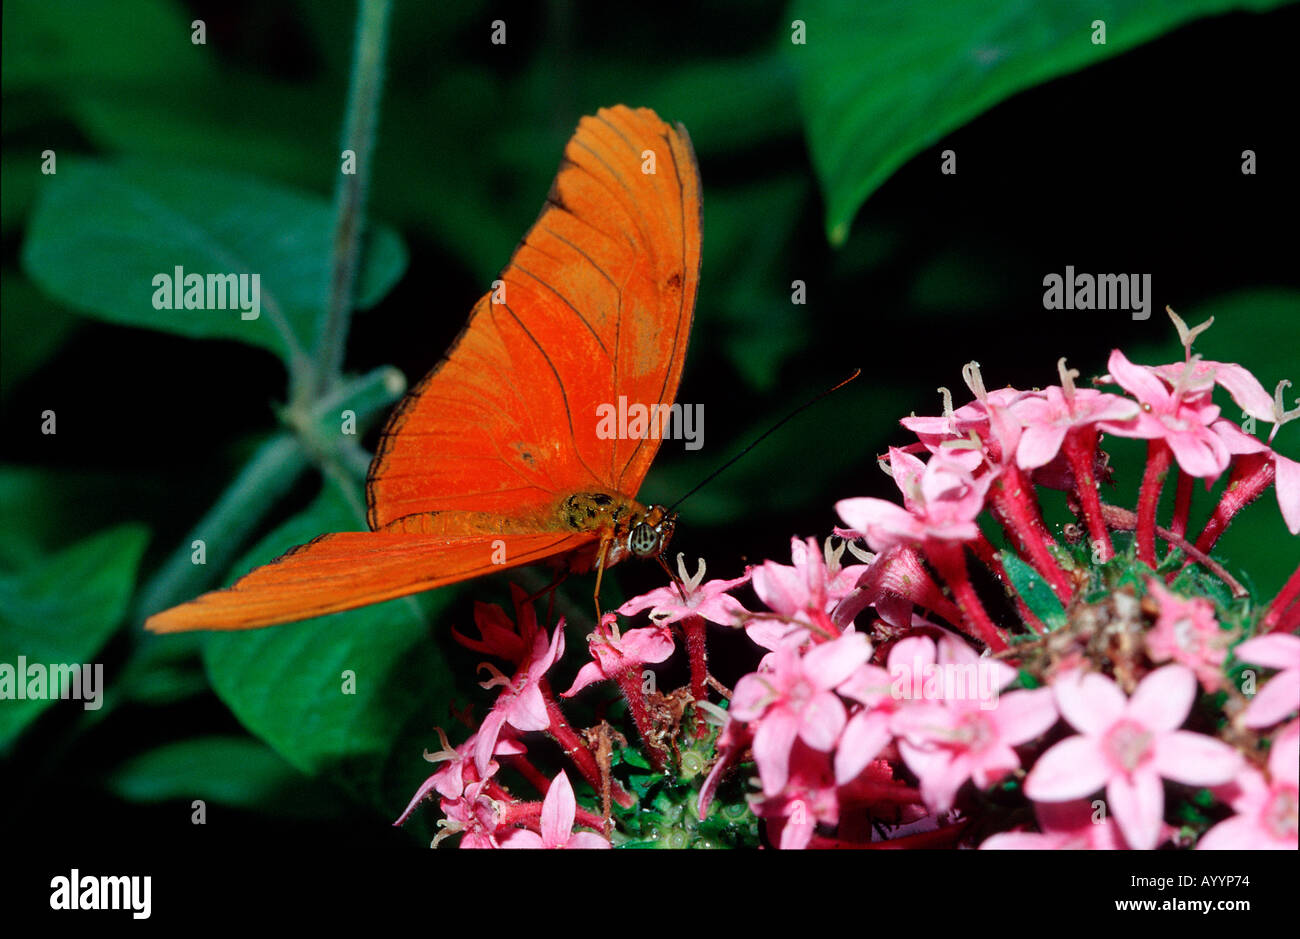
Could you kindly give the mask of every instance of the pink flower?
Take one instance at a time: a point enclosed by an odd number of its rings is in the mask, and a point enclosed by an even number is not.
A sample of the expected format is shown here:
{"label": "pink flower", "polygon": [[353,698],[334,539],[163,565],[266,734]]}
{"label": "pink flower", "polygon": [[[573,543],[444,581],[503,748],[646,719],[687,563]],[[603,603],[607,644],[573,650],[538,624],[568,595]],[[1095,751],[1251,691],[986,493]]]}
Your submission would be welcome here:
{"label": "pink flower", "polygon": [[873,550],[883,551],[895,545],[924,542],[928,538],[950,541],[971,541],[979,535],[979,529],[975,520],[984,506],[985,497],[993,477],[988,472],[976,477],[971,474],[982,459],[977,451],[969,450],[952,453],[942,450],[925,463],[897,448],[890,448],[890,462],[893,478],[903,492],[904,506],[873,497],[851,498],[837,502],[835,508],[847,527],[865,536]]}
{"label": "pink flower", "polygon": [[1211,603],[1202,597],[1184,599],[1168,591],[1157,578],[1149,578],[1148,589],[1159,604],[1159,613],[1155,627],[1145,636],[1148,651],[1154,663],[1162,663],[1172,660],[1193,669],[1206,693],[1216,690],[1223,682],[1222,664],[1227,655],[1226,649],[1230,636],[1220,629]]}
{"label": "pink flower", "polygon": [[[1040,833],[1018,831],[996,834],[984,841],[979,848],[994,850],[1123,850],[1129,847],[1117,825],[1104,811],[1087,800],[1057,803],[1039,802],[1034,807]],[[1160,840],[1172,835],[1173,829],[1166,825]]]}
{"label": "pink flower", "polygon": [[748,612],[737,599],[727,592],[750,580],[750,571],[733,580],[714,580],[702,584],[705,573],[705,561],[700,559],[696,575],[692,578],[686,572],[683,553],[678,553],[678,573],[687,597],[683,599],[676,585],[657,588],[625,602],[617,611],[624,616],[632,616],[647,608],[651,610],[650,619],[658,625],[665,625],[693,616],[700,616],[709,621],[726,626],[735,626]]}
{"label": "pink flower", "polygon": [[603,680],[617,680],[620,675],[629,671],[641,671],[644,665],[663,662],[674,652],[675,644],[668,626],[662,625],[628,630],[620,635],[615,624],[615,615],[606,613],[597,631],[588,637],[588,648],[594,660],[584,665],[579,671],[572,686],[568,690],[561,693],[561,697],[571,697],[590,684]]}
{"label": "pink flower", "polygon": [[1235,648],[1234,654],[1238,661],[1280,669],[1258,692],[1242,716],[1242,724],[1247,727],[1265,727],[1279,722],[1300,707],[1300,637],[1282,633],[1274,633],[1247,640]]}
{"label": "pink flower", "polygon": [[1175,663],[1147,674],[1128,699],[1111,678],[1077,669],[1058,675],[1052,686],[1062,717],[1081,734],[1062,740],[1041,756],[1027,777],[1023,790],[1033,801],[1058,802],[1081,798],[1105,787],[1110,808],[1128,843],[1136,849],[1155,848],[1160,836],[1164,804],[1163,778],[1198,786],[1219,785],[1235,777],[1242,763],[1239,753],[1215,738],[1178,729],[1190,712],[1196,692],[1196,677],[1190,669]]}
{"label": "pink flower", "polygon": [[610,842],[601,835],[586,831],[572,832],[576,816],[576,801],[572,787],[565,772],[561,771],[554,779],[548,789],[543,802],[540,821],[540,834],[524,829],[514,829],[500,838],[501,848],[592,849],[611,848]]}
{"label": "pink flower", "polygon": [[1194,478],[1216,478],[1230,463],[1230,450],[1210,426],[1219,417],[1219,409],[1204,395],[1187,396],[1185,386],[1176,386],[1172,391],[1149,369],[1133,364],[1116,348],[1111,353],[1108,364],[1110,377],[1139,401],[1142,407],[1134,422],[1102,422],[1099,427],[1118,436],[1148,439],[1162,439],[1167,443],[1182,470]]}
{"label": "pink flower", "polygon": [[1245,414],[1266,421],[1273,420],[1273,399],[1251,372],[1239,364],[1203,360],[1198,357],[1186,361],[1148,368],[1172,388],[1181,385],[1186,395],[1209,394],[1216,383],[1224,388]]}
{"label": "pink flower", "polygon": [[[1057,714],[1050,688],[1015,692],[1004,695],[997,694],[1017,677],[1015,670],[1000,662],[979,656],[965,644],[945,637],[939,644],[939,662],[926,663],[918,676],[915,666],[895,674],[895,693],[914,694],[918,688],[927,699],[899,711],[892,719],[891,728],[899,736],[898,749],[908,767],[920,778],[922,797],[933,812],[949,811],[958,790],[969,778],[985,789],[1022,765],[1014,747],[1040,736],[1056,722]],[[897,671],[891,655],[891,671]]]}
{"label": "pink flower", "polygon": [[832,624],[829,613],[855,586],[867,569],[867,565],[839,566],[844,547],[836,551],[824,550],[814,539],[791,538],[791,552],[793,564],[789,566],[767,561],[753,570],[753,589],[768,608],[781,619],[754,618],[746,623],[746,633],[763,648],[774,649],[787,642],[801,644],[807,640],[810,629],[824,636],[837,636],[840,630]]}
{"label": "pink flower", "polygon": [[894,644],[889,653],[888,661],[889,671],[875,665],[865,664],[853,672],[836,690],[861,705],[848,720],[836,749],[834,764],[836,782],[843,785],[855,779],[877,756],[894,736],[891,726],[894,716],[908,699],[892,693],[895,686],[895,676],[918,663],[923,667],[934,662],[935,646],[933,640],[923,636],[910,636]]}
{"label": "pink flower", "polygon": [[535,637],[531,655],[523,661],[512,679],[507,679],[489,665],[480,665],[495,673],[493,679],[481,684],[486,688],[503,685],[505,686],[477,732],[475,755],[475,762],[480,778],[486,778],[488,765],[503,727],[507,723],[520,731],[542,731],[551,726],[540,684],[546,672],[563,653],[564,643],[564,620],[560,619],[548,648],[545,630],[539,630]]}
{"label": "pink flower", "polygon": [[516,611],[517,628],[500,606],[476,602],[474,606],[474,619],[482,640],[474,640],[460,633],[453,627],[452,632],[453,638],[462,645],[477,652],[502,658],[518,666],[532,648],[538,627],[535,611],[531,603],[526,602],[526,595],[522,588],[512,583],[510,588]]}
{"label": "pink flower", "polygon": [[848,624],[864,609],[871,605],[883,621],[899,629],[911,627],[914,605],[933,611],[954,622],[962,621],[960,611],[944,596],[924,565],[916,549],[911,546],[896,545],[876,555],[859,579],[854,590],[845,596],[833,612],[832,619],[837,624]]}
{"label": "pink flower", "polygon": [[491,849],[501,847],[496,836],[502,821],[498,804],[481,792],[487,782],[481,782],[468,787],[459,799],[443,799],[440,804],[446,818],[438,822],[439,833],[433,838],[432,846],[436,848],[443,839],[458,833],[464,833],[459,847],[466,849]]}
{"label": "pink flower", "polygon": [[1216,792],[1238,813],[1211,828],[1199,841],[1197,847],[1204,849],[1297,849],[1297,813],[1300,802],[1300,721],[1294,721],[1275,736],[1269,755],[1269,779],[1253,768],[1247,768],[1229,785]]}
{"label": "pink flower", "polygon": [[[431,762],[448,761],[446,765],[426,779],[394,824],[398,826],[403,825],[417,807],[435,791],[444,798],[454,800],[460,798],[468,785],[481,782],[495,774],[499,767],[495,759],[489,762],[485,776],[479,778],[472,756],[477,744],[476,735],[472,735],[456,748],[452,748],[441,727],[436,728],[443,748],[435,753],[424,752],[425,759]],[[524,753],[525,749],[519,742],[502,737],[498,739],[493,755],[511,755]]]}
{"label": "pink flower", "polygon": [[736,686],[730,712],[735,719],[755,723],[753,750],[766,797],[774,796],[784,788],[788,779],[791,748],[798,737],[815,750],[828,751],[834,747],[847,721],[845,706],[833,690],[870,657],[872,647],[864,635],[848,632],[842,637],[813,647],[803,655],[793,646],[782,646],[764,658],[765,669],[742,678]]}
{"label": "pink flower", "polygon": [[1038,394],[1027,395],[1010,406],[1009,412],[1024,428],[1016,450],[1016,463],[1025,470],[1045,466],[1057,455],[1069,431],[1101,421],[1126,421],[1136,417],[1140,407],[1134,402],[1121,396],[1103,393],[1092,389],[1075,389],[1071,383],[1061,387],[1053,386]]}
{"label": "pink flower", "polygon": [[791,760],[789,779],[778,794],[754,801],[753,808],[755,815],[765,820],[769,839],[783,850],[799,850],[807,847],[819,822],[833,827],[839,822],[839,801],[835,784],[826,755],[796,742]]}

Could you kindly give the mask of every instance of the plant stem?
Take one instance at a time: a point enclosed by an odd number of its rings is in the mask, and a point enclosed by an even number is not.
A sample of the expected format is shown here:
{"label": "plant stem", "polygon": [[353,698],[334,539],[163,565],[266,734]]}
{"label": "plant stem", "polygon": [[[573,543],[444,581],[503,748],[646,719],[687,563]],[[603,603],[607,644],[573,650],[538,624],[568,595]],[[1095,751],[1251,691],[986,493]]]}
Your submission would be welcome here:
{"label": "plant stem", "polygon": [[355,157],[354,173],[341,173],[336,190],[333,252],[327,305],[317,333],[313,397],[329,391],[340,378],[360,258],[360,244],[382,88],[388,24],[392,0],[360,0],[353,61],[342,143]]}
{"label": "plant stem", "polygon": [[[1294,619],[1295,615],[1300,609],[1300,565],[1289,578],[1277,596],[1270,604],[1261,622],[1261,632],[1271,632],[1285,628],[1289,618]],[[1284,616],[1290,607],[1291,617]]]}
{"label": "plant stem", "polygon": [[1218,504],[1195,543],[1199,550],[1208,553],[1235,517],[1237,513],[1257,499],[1274,479],[1275,467],[1270,454],[1246,454],[1237,460]]}
{"label": "plant stem", "polygon": [[1139,495],[1136,528],[1137,554],[1139,559],[1153,569],[1157,566],[1155,554],[1155,534],[1157,511],[1164,482],[1171,462],[1172,452],[1164,440],[1151,440],[1148,446],[1148,456]]}
{"label": "plant stem", "polygon": [[1099,557],[1103,563],[1113,557],[1113,548],[1101,510],[1099,493],[1094,471],[1094,463],[1097,440],[1096,429],[1070,431],[1066,436],[1062,449],[1074,475],[1076,491],[1083,516],[1094,546],[1099,546]]}

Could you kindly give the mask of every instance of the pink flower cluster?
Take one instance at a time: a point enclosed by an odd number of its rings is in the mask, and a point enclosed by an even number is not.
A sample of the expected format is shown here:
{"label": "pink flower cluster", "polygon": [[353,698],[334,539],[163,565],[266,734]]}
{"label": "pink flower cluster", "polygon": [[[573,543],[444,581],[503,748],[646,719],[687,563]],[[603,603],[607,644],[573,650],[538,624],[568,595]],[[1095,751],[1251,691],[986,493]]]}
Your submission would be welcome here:
{"label": "pink flower cluster", "polygon": [[[1200,847],[1297,848],[1297,750],[1300,722],[1300,567],[1272,602],[1225,620],[1215,600],[1178,586],[1180,565],[1195,564],[1239,596],[1245,591],[1209,553],[1235,515],[1273,485],[1288,529],[1300,534],[1300,466],[1220,414],[1211,393],[1220,386],[1248,418],[1280,425],[1300,414],[1282,407],[1283,382],[1272,399],[1245,368],[1192,355],[1193,331],[1171,313],[1187,351],[1184,362],[1153,367],[1134,364],[1115,349],[1102,382],[1125,393],[1079,388],[1061,359],[1059,385],[1040,390],[986,389],[975,362],[964,373],[975,400],[955,409],[946,390],[943,415],[902,419],[917,442],[890,450],[883,466],[901,492],[901,503],[866,496],[837,502],[841,542],[791,539],[791,564],[765,560],[735,579],[704,581],[704,564],[690,577],[679,555],[676,583],[628,601],[588,636],[588,659],[567,691],[555,696],[546,677],[564,654],[563,620],[549,637],[518,592],[515,624],[496,606],[475,609],[481,639],[460,642],[511,664],[509,676],[486,664],[497,701],[466,742],[428,757],[448,762],[421,787],[399,823],[425,798],[440,797],[443,833],[462,832],[465,847],[603,847],[618,839],[609,805],[632,807],[636,797],[611,776],[608,753],[569,725],[560,706],[592,685],[610,681],[624,697],[631,729],[653,771],[670,776],[682,748],[704,740],[712,750],[693,797],[695,817],[708,819],[724,783],[751,762],[758,772],[747,806],[775,847],[1153,848],[1170,842]],[[1105,434],[1147,440],[1147,463],[1135,511],[1104,503],[1099,486],[1109,470],[1100,443]],[[742,630],[764,654],[729,694],[708,670],[707,625]],[[681,647],[687,655],[691,681],[671,697],[647,690],[644,677]],[[1062,545],[1042,516],[1038,488],[1063,490],[1079,521]],[[1188,536],[1193,481],[1226,477],[1227,485],[1199,536]],[[522,737],[541,732],[558,742],[569,767],[552,776],[532,765]],[[502,763],[515,769],[545,798],[521,802],[496,780]],[[1131,570],[1122,590],[1102,577],[1129,539]],[[602,814],[577,806],[568,772],[602,795]],[[1173,468],[1177,489],[1168,528],[1158,524],[1161,489]],[[1020,595],[1026,569],[1050,597]],[[619,630],[618,619],[648,613],[648,626]],[[1004,587],[1008,602],[990,611],[990,583]],[[671,698],[693,704],[694,721],[667,707]],[[750,610],[736,593],[751,589],[761,608]],[[1087,550],[1070,549],[1087,532]]]}

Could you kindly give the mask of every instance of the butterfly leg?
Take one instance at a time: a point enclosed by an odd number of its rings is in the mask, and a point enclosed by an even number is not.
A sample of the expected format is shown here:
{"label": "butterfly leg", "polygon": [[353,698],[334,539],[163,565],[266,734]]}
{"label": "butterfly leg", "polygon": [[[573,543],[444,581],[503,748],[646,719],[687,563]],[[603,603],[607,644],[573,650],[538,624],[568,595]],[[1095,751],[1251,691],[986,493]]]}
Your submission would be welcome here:
{"label": "butterfly leg", "polygon": [[614,538],[611,533],[602,537],[599,547],[596,569],[597,577],[593,597],[596,615],[596,625],[600,625],[602,614],[600,603],[600,590],[609,550],[613,542]]}

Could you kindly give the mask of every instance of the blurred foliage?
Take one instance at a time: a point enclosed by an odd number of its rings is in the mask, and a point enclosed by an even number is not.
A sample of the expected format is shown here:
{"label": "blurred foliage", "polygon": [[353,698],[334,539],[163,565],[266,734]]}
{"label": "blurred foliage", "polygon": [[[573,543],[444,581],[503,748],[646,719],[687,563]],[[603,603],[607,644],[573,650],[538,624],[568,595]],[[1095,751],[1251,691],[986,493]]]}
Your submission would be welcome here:
{"label": "blurred foliage", "polygon": [[[722,0],[680,16],[638,6],[575,2],[428,5],[401,0],[395,10],[368,214],[373,235],[347,365],[358,374],[392,363],[414,381],[436,361],[536,215],[578,116],[617,102],[648,106],[689,129],[704,182],[704,257],[698,309],[680,400],[707,404],[704,450],[665,445],[642,496],[670,503],[789,410],[861,365],[865,376],[791,423],[686,503],[674,550],[709,559],[710,576],[735,576],[747,561],[788,556],[790,535],[827,534],[838,497],[892,494],[873,456],[903,439],[898,417],[939,410],[938,385],[960,390],[960,364],[978,358],[989,386],[1047,384],[1062,354],[1087,377],[1102,372],[1110,347],[1148,363],[1181,357],[1162,305],[1194,322],[1217,316],[1197,350],[1253,368],[1267,386],[1296,374],[1300,305],[1293,237],[1270,222],[1299,200],[1283,144],[1298,8],[1266,2],[1056,4]],[[148,276],[221,258],[261,272],[304,347],[322,302],[356,7],[347,1],[13,0],[3,5],[0,398],[4,430],[0,470],[0,660],[105,661],[110,685],[104,710],[92,720],[66,701],[46,709],[0,703],[0,741],[7,741],[3,829],[25,833],[36,818],[71,837],[65,804],[102,804],[99,837],[140,837],[134,819],[174,818],[199,797],[252,814],[213,838],[353,836],[394,817],[429,766],[419,757],[456,706],[489,702],[473,682],[476,659],[447,640],[472,619],[471,599],[504,601],[504,578],[264,632],[146,638],[130,608],[159,589],[159,573],[276,427],[285,374],[261,349],[285,350],[270,324],[152,310]],[[215,586],[323,531],[357,527],[358,479],[302,473],[227,545],[196,576]],[[1041,278],[1070,264],[1081,270],[1152,273],[1152,315],[1044,311]],[[1227,532],[1219,554],[1267,596],[1300,558],[1269,494]],[[576,647],[589,622],[590,580],[576,577],[558,596]],[[1142,445],[1117,441],[1115,502],[1132,506]],[[656,568],[624,564],[612,573],[605,604],[659,583]],[[725,683],[753,666],[752,650],[716,635],[714,668]],[[940,177],[938,151],[957,150],[959,174]],[[1278,437],[1279,451],[1300,457],[1294,426]],[[489,43],[491,20],[508,21],[507,45]],[[1258,152],[1259,175],[1240,174],[1242,150]],[[43,410],[58,412],[58,435],[39,433]],[[1089,41],[1095,18],[1108,20],[1107,46]],[[45,150],[57,152],[58,174],[39,172]],[[207,44],[190,43],[192,20],[205,21]],[[807,44],[791,44],[793,20],[805,21]],[[1213,503],[1198,491],[1192,528]],[[342,693],[345,669],[356,673],[356,695]]]}

